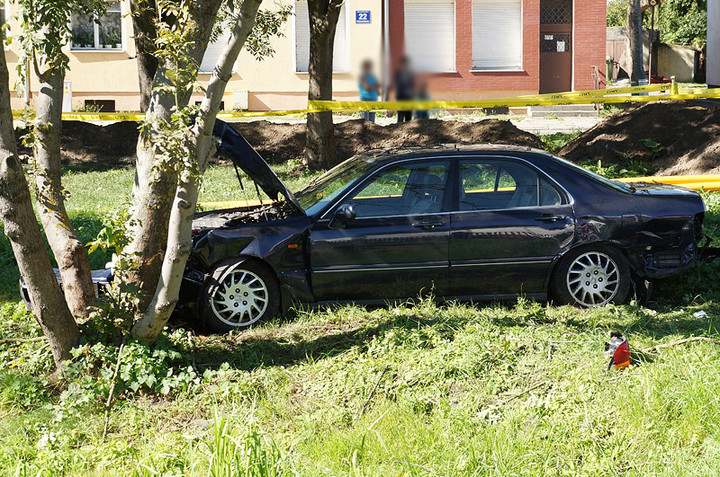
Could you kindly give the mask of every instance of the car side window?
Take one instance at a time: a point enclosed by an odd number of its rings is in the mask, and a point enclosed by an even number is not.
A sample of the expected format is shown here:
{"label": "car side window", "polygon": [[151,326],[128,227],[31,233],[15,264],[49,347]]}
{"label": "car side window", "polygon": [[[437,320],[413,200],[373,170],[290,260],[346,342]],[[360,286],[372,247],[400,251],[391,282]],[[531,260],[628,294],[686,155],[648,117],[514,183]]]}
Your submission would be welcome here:
{"label": "car side window", "polygon": [[562,194],[558,191],[556,187],[550,183],[547,179],[541,177],[540,182],[540,206],[554,206],[563,204]]}
{"label": "car side window", "polygon": [[448,161],[436,162],[405,163],[385,169],[377,174],[345,203],[353,204],[358,218],[367,217],[377,217],[399,215],[416,215],[441,212],[449,173],[449,165]]}
{"label": "car side window", "polygon": [[520,163],[512,161],[488,159],[460,160],[460,173],[459,210],[463,211],[482,210],[492,210],[527,207],[561,205],[562,201],[562,196],[559,191],[535,170],[530,167]]}

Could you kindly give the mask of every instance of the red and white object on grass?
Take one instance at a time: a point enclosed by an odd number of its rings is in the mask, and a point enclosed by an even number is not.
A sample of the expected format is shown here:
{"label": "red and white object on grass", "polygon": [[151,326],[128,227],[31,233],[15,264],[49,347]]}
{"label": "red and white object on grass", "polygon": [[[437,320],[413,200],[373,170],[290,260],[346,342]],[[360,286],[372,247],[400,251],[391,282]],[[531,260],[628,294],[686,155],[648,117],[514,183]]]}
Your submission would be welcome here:
{"label": "red and white object on grass", "polygon": [[611,357],[608,364],[608,370],[613,367],[616,369],[627,367],[631,364],[631,360],[629,344],[626,338],[620,333],[620,332],[614,331],[611,334],[611,339],[605,343],[606,354]]}

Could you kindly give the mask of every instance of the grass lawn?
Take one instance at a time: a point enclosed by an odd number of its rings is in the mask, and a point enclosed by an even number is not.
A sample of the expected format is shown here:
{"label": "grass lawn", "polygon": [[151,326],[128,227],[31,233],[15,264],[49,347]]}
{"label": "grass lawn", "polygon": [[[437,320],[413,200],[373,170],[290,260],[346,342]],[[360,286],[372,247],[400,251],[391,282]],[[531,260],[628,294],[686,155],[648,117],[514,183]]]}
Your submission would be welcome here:
{"label": "grass lawn", "polygon": [[[17,274],[6,240],[2,236],[0,288],[0,396],[0,475],[168,475],[446,476],[465,475],[716,475],[720,474],[720,346],[709,342],[689,343],[642,355],[638,350],[692,336],[720,337],[719,266],[706,263],[675,279],[657,284],[658,299],[648,308],[630,305],[589,310],[549,306],[521,299],[509,304],[451,304],[439,306],[427,300],[381,308],[342,307],[302,310],[244,332],[211,337],[178,322],[153,348],[131,341],[125,348],[117,379],[119,399],[110,413],[104,441],[105,405],[118,351],[107,329],[89,323],[85,334],[104,338],[100,344],[81,346],[69,386],[60,389],[49,384],[44,376],[52,361],[39,329],[17,298]],[[75,169],[66,172],[64,186],[73,193],[67,207],[85,242],[94,237],[107,213],[127,207],[133,170],[92,171]],[[233,168],[217,166],[209,170],[200,200],[239,200]],[[607,372],[603,345],[612,329],[628,336],[636,361],[628,370]],[[708,233],[719,238],[720,194],[706,194]],[[309,178],[292,176],[288,166],[277,172],[295,188]],[[107,257],[93,256],[93,266],[101,266]]]}

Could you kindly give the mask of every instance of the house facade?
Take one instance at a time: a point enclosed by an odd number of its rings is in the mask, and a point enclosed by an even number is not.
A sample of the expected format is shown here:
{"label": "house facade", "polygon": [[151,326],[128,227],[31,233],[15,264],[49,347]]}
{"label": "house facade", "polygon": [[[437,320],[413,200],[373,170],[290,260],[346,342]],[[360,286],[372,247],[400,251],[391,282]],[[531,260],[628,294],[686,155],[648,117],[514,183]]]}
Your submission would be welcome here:
{"label": "house facade", "polygon": [[708,0],[708,11],[707,16],[708,20],[707,31],[707,66],[706,81],[709,87],[720,87],[720,0]]}
{"label": "house facade", "polygon": [[[352,100],[358,98],[357,81],[360,65],[365,58],[374,61],[380,77],[393,68],[405,53],[414,68],[426,76],[433,99],[476,99],[544,92],[590,89],[604,79],[593,75],[594,67],[604,73],[605,45],[605,0],[346,0],[341,12],[335,40],[333,86],[335,99]],[[139,90],[128,0],[111,1],[106,15],[96,18],[78,14],[72,18],[73,42],[66,50],[70,59],[64,109],[80,109],[90,103],[102,106],[103,110],[132,111],[139,107]],[[307,0],[281,0],[294,3],[294,14],[284,26],[283,36],[271,40],[275,55],[259,61],[244,51],[237,62],[223,102],[224,109],[275,110],[304,108],[307,100],[309,44]],[[209,46],[200,68],[199,80],[206,83],[223,45],[222,37]],[[29,94],[12,95],[13,108],[21,109],[28,98],[31,103],[37,91],[37,79],[30,75]],[[12,75],[20,55],[16,44],[12,44],[5,52]],[[15,26],[12,7],[0,1],[0,15],[7,19],[12,31]],[[271,1],[262,8],[276,8]]]}

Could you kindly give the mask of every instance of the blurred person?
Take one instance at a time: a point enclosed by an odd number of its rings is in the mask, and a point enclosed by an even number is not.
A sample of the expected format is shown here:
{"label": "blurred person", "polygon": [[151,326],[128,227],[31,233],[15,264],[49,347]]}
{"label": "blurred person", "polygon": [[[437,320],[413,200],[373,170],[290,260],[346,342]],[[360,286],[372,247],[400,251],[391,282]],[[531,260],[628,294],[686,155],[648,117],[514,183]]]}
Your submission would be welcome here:
{"label": "blurred person", "polygon": [[[377,101],[379,92],[379,83],[377,78],[373,71],[373,64],[371,60],[366,60],[362,62],[361,73],[358,84],[360,101]],[[375,111],[361,111],[361,118],[370,121],[374,123],[376,115]]]}
{"label": "blurred person", "polygon": [[[427,81],[422,80],[419,85],[415,95],[415,100],[422,101],[427,101],[431,99],[429,94],[428,85]],[[414,112],[414,119],[429,119],[429,110],[419,110]]]}
{"label": "blurred person", "polygon": [[[398,69],[396,70],[394,79],[395,89],[395,97],[397,101],[412,100],[415,93],[415,78],[410,68],[410,62],[408,56],[403,56],[400,60]],[[412,111],[406,110],[402,111],[398,111],[398,123],[406,122],[412,120]]]}

